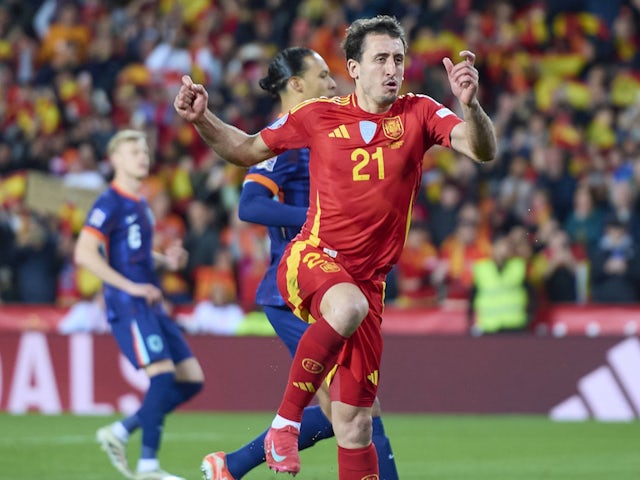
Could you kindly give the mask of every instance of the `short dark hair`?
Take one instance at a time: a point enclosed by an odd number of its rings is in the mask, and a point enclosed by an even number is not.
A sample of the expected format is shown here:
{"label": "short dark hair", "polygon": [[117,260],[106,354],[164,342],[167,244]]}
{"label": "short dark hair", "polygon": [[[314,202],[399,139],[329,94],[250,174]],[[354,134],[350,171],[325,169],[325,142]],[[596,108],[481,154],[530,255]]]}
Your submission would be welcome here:
{"label": "short dark hair", "polygon": [[404,29],[395,17],[384,15],[379,15],[375,17],[366,19],[359,19],[355,21],[347,28],[346,35],[342,43],[342,47],[344,51],[347,60],[352,59],[360,62],[362,58],[365,37],[370,34],[386,34],[393,38],[400,38],[406,52],[407,48],[407,43]]}
{"label": "short dark hair", "polygon": [[301,76],[307,70],[308,66],[304,61],[305,58],[314,54],[314,50],[304,47],[291,47],[283,50],[278,53],[269,64],[267,76],[259,80],[259,84],[261,88],[271,93],[274,97],[278,97],[280,92],[286,88],[287,81],[293,76]]}

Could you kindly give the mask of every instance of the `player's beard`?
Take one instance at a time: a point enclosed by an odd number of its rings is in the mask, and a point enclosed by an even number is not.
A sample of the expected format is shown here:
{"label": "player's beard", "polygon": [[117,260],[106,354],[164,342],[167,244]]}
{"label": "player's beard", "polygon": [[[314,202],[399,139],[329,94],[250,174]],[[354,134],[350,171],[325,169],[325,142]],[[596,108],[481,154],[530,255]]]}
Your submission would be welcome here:
{"label": "player's beard", "polygon": [[381,95],[379,103],[380,105],[384,105],[388,106],[391,105],[397,100],[398,96],[396,93],[388,93],[390,94],[385,94]]}

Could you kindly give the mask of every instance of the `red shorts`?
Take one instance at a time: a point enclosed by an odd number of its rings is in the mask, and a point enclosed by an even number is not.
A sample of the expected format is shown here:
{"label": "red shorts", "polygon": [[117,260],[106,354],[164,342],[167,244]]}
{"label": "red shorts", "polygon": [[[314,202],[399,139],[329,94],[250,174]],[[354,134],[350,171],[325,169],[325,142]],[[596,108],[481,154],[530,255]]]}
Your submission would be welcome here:
{"label": "red shorts", "polygon": [[347,341],[337,361],[337,366],[328,377],[330,384],[331,399],[355,406],[371,406],[375,400],[379,379],[380,363],[383,344],[381,333],[381,324],[384,295],[384,282],[355,281],[340,263],[340,259],[332,257],[321,249],[302,239],[289,244],[279,265],[278,272],[278,286],[282,296],[296,315],[309,323],[315,322],[314,316],[318,316],[320,302],[325,292],[331,287],[339,283],[350,283],[356,285],[369,301],[369,312],[357,330]]}

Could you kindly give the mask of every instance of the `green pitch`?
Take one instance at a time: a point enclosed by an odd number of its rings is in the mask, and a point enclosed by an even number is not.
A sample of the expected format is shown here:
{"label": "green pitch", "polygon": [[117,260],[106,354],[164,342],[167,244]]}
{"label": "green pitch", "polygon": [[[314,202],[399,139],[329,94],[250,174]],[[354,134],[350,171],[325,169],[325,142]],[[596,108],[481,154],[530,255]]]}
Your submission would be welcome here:
{"label": "green pitch", "polygon": [[[387,414],[385,418],[386,430],[391,439],[401,479],[406,480],[635,480],[640,479],[640,423],[556,423],[542,417],[504,416],[448,416]],[[35,415],[15,416],[0,414],[0,479],[15,480],[116,480],[121,478],[94,441],[94,433],[97,428],[111,421],[116,417],[50,416]],[[162,466],[170,472],[195,480],[200,479],[199,464],[204,454],[216,450],[233,450],[262,430],[272,418],[272,414],[216,413],[176,413],[167,420],[163,445],[160,455]],[[302,470],[295,480],[328,480],[337,478],[335,442],[327,439],[302,453]],[[275,475],[263,465],[244,478],[248,480],[285,479],[293,478],[283,474]],[[133,466],[137,457],[140,436],[136,434],[130,444],[130,458]]]}

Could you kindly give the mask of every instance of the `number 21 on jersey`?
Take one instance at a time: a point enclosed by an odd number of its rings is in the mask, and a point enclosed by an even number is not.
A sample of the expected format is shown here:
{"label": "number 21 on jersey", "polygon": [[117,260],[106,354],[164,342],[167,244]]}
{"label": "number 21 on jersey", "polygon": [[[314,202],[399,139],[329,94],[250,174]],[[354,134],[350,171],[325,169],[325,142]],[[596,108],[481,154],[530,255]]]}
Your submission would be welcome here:
{"label": "number 21 on jersey", "polygon": [[385,177],[384,159],[382,147],[377,147],[373,154],[362,148],[356,148],[351,154],[351,160],[356,162],[352,170],[353,178],[354,181],[370,181],[372,172],[375,179],[375,172],[377,169],[377,178],[382,181]]}

